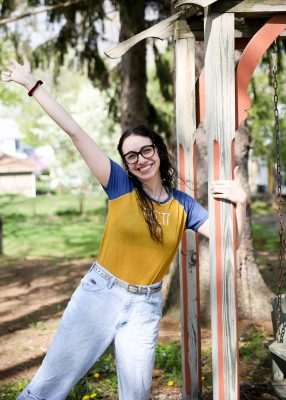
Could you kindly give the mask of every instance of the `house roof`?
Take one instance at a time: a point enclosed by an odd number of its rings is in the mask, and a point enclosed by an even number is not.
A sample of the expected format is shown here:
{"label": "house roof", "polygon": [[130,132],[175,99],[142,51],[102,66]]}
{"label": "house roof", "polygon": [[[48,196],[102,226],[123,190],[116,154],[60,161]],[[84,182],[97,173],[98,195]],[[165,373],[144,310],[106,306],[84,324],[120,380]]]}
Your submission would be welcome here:
{"label": "house roof", "polygon": [[6,173],[27,172],[33,172],[36,167],[35,163],[14,157],[5,153],[1,151],[0,152],[0,174]]}

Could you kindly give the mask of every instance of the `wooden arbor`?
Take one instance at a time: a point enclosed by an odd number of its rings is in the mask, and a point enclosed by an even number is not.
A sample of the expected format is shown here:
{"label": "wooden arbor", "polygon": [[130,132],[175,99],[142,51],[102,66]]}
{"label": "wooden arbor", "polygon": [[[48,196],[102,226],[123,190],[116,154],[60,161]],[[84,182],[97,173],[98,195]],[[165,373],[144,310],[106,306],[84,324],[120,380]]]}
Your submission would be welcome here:
{"label": "wooden arbor", "polygon": [[[155,37],[163,39],[173,36],[176,50],[176,113],[179,173],[185,182],[196,182],[196,158],[195,153],[196,129],[199,122],[204,121],[208,142],[208,180],[210,184],[215,179],[231,179],[234,163],[234,139],[236,130],[247,115],[245,111],[251,107],[247,94],[247,88],[255,68],[265,51],[278,36],[283,34],[286,24],[286,1],[270,0],[253,1],[249,0],[196,0],[173,0],[177,12],[169,18],[126,41],[106,53],[111,57],[119,57],[139,41],[148,37]],[[213,358],[213,398],[217,400],[239,400],[237,315],[236,253],[236,230],[233,205],[226,201],[215,201],[209,194],[210,242],[211,299]],[[199,399],[201,390],[200,342],[199,311],[199,278],[196,235],[190,231],[183,237],[180,255],[183,379],[183,399]],[[205,68],[200,80],[200,89],[196,90],[195,67],[195,40],[205,40]],[[236,48],[244,50],[235,70],[234,52]],[[188,186],[182,183],[181,188],[196,197],[196,188],[192,191]],[[200,99],[196,105],[196,98]]]}

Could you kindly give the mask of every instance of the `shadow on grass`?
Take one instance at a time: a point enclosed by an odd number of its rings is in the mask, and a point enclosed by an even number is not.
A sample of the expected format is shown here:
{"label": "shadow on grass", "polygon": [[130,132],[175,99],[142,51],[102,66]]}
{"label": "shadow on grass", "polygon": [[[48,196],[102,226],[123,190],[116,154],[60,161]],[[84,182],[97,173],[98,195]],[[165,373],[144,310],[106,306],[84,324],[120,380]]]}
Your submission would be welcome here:
{"label": "shadow on grass", "polygon": [[50,319],[51,315],[55,314],[55,310],[59,307],[62,309],[65,308],[69,300],[69,298],[62,301],[50,304],[46,306],[41,307],[41,308],[13,320],[10,320],[1,324],[0,332],[0,336],[4,336],[12,333],[18,330],[21,330],[29,327],[30,325],[39,321],[46,321]]}
{"label": "shadow on grass", "polygon": [[8,266],[3,266],[6,261],[2,259],[2,267],[0,269],[1,280],[0,287],[0,297],[2,306],[0,336],[4,336],[16,331],[28,328],[32,323],[36,323],[40,320],[46,321],[56,314],[63,310],[67,304],[71,295],[79,283],[81,278],[87,271],[91,263],[87,261],[73,260],[36,259],[28,260],[6,260]]}
{"label": "shadow on grass", "polygon": [[7,368],[0,371],[0,381],[12,377],[19,372],[26,371],[32,368],[40,365],[44,357],[44,353],[43,355],[34,357],[19,363]]}

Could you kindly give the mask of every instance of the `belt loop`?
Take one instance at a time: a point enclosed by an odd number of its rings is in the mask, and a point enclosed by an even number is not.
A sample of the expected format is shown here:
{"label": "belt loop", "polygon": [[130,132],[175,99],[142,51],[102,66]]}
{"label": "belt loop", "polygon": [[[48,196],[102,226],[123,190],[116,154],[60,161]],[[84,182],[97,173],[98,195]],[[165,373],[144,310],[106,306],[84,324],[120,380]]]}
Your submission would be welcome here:
{"label": "belt loop", "polygon": [[95,263],[93,263],[90,267],[88,272],[90,272],[94,269]]}
{"label": "belt loop", "polygon": [[113,287],[115,279],[117,278],[113,277],[109,280],[107,287],[109,289],[111,289]]}
{"label": "belt loop", "polygon": [[148,300],[150,297],[151,293],[151,289],[149,286],[147,289],[146,299]]}

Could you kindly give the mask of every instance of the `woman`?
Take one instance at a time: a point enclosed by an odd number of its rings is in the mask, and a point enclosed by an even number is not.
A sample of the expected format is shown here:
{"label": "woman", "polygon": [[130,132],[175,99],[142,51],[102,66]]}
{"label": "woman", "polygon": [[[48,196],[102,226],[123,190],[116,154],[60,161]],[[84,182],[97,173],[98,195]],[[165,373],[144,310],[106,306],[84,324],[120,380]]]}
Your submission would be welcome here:
{"label": "woman", "polygon": [[[143,126],[128,130],[122,135],[118,147],[125,170],[107,157],[71,117],[44,89],[31,73],[29,62],[25,57],[23,66],[15,61],[2,76],[3,81],[13,81],[24,86],[50,116],[70,137],[92,172],[102,185],[109,198],[109,211],[97,261],[92,266],[73,295],[65,311],[58,330],[40,368],[31,382],[19,396],[17,400],[64,400],[71,389],[96,361],[110,344],[114,341],[118,377],[119,395],[120,400],[147,400],[149,395],[162,306],[161,282],[175,254],[184,230],[190,228],[208,237],[209,228],[208,215],[205,209],[191,197],[175,189],[176,175],[163,140],[151,130]],[[215,181],[211,189],[214,197],[228,199],[236,204],[238,235],[240,240],[245,214],[246,195],[241,186],[236,167],[234,181]]]}

